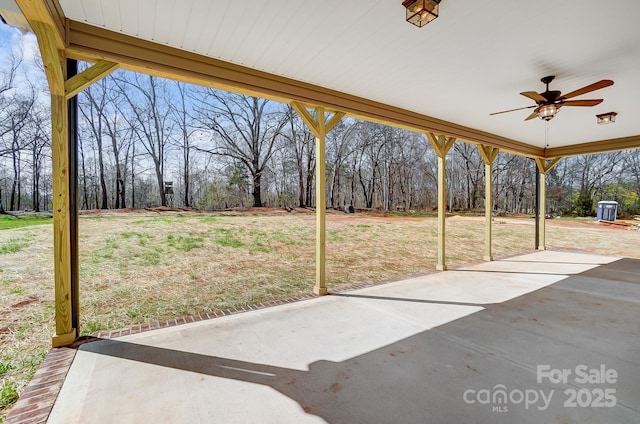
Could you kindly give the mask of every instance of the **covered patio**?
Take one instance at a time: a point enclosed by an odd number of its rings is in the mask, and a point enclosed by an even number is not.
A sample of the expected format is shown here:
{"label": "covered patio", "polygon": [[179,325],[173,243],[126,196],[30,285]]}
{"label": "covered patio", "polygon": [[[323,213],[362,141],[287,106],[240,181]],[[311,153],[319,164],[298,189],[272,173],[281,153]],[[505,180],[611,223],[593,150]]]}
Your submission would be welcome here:
{"label": "covered patio", "polygon": [[[592,0],[529,2],[496,1],[489,3],[443,0],[439,18],[420,30],[407,23],[401,1],[266,1],[257,6],[231,1],[196,2],[53,0],[4,0],[0,12],[6,21],[36,33],[51,92],[54,220],[55,347],[73,345],[80,333],[78,241],[76,94],[118,68],[290,103],[316,138],[316,295],[328,294],[325,271],[325,136],[346,115],[422,132],[438,156],[438,270],[447,270],[445,214],[447,153],[457,140],[476,145],[485,163],[486,193],[491,193],[492,163],[501,150],[533,158],[540,174],[537,254],[493,262],[491,195],[486,196],[484,264],[239,315],[84,344],[78,350],[48,421],[53,422],[103,421],[208,422],[213,418],[225,422],[425,422],[638,422],[638,327],[636,315],[640,266],[636,260],[545,251],[545,174],[564,157],[640,147],[640,101],[638,3],[621,0],[603,3]],[[605,99],[598,107],[564,109],[552,122],[523,121],[530,111],[490,116],[491,112],[533,105],[518,92],[544,90],[539,78],[554,75],[553,87],[566,93],[597,81],[616,81],[591,97]],[[537,380],[539,366],[576,371],[577,365],[598,368],[602,365],[618,374],[615,383]],[[545,410],[511,398],[497,404],[476,397],[481,390],[495,391],[498,384],[507,392],[533,390],[556,393]],[[615,125],[596,125],[595,115],[611,111],[620,115]],[[615,389],[615,406],[609,391],[603,407],[591,407],[599,389]],[[573,389],[580,407],[564,406]],[[76,60],[94,64],[77,75]],[[20,403],[11,419],[19,421]]]}
{"label": "covered patio", "polygon": [[[79,346],[55,403],[28,395],[15,408],[7,422],[39,422],[49,414],[48,423],[94,422],[151,423],[235,422],[290,423],[315,422],[344,423],[440,423],[444,422],[521,423],[636,423],[640,418],[640,404],[636,394],[640,391],[640,327],[636,319],[640,296],[640,260],[553,251],[544,251],[296,302],[117,338],[98,339]],[[46,371],[35,381],[45,387]],[[20,421],[19,412],[34,419]]]}
{"label": "covered patio", "polygon": [[[492,163],[501,150],[534,158],[538,174],[536,249],[545,250],[546,173],[565,156],[639,148],[640,130],[632,117],[640,114],[638,65],[640,29],[634,19],[640,5],[622,0],[607,3],[607,13],[596,0],[517,4],[504,0],[487,5],[470,1],[441,3],[439,10],[442,16],[420,30],[405,21],[405,9],[399,1],[309,2],[268,1],[255,8],[233,1],[167,3],[156,1],[121,1],[110,3],[85,0],[3,0],[0,13],[8,23],[36,34],[51,94],[56,331],[52,341],[53,346],[71,345],[80,333],[80,284],[78,275],[77,126],[77,93],[119,68],[289,103],[315,136],[316,171],[316,275],[313,293],[326,295],[326,199],[325,136],[346,115],[422,132],[438,156],[438,217],[437,270],[446,270],[446,155],[457,140],[476,145],[485,164],[485,193],[492,193]],[[557,90],[551,106],[539,92],[530,91],[541,77],[549,83],[551,76],[564,85],[563,94],[572,98],[603,89],[602,99],[577,101],[575,109],[553,120],[553,136],[540,108],[550,105],[555,113],[568,104]],[[485,196],[485,260],[492,261],[492,194]],[[597,125],[583,110],[604,114],[608,110],[621,116],[614,125]],[[95,64],[78,74],[77,60]],[[516,105],[516,112],[490,115]],[[538,115],[546,125],[528,121]]]}

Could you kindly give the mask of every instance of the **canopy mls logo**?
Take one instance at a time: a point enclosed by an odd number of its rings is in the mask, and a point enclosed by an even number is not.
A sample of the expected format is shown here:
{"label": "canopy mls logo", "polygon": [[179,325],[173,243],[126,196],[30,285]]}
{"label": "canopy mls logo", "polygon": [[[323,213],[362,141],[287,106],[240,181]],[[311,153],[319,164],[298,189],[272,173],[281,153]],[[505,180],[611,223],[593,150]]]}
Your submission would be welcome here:
{"label": "canopy mls logo", "polygon": [[468,389],[463,394],[464,403],[470,404],[491,405],[493,412],[508,412],[510,405],[524,405],[525,409],[535,408],[541,411],[546,410],[549,406],[555,390],[550,390],[547,394],[544,390],[538,389],[525,389],[527,390],[514,389],[509,391],[505,385],[501,384],[497,384],[491,389],[484,389],[478,390]]}
{"label": "canopy mls logo", "polygon": [[490,389],[482,389],[478,390],[470,389],[464,390],[463,399],[466,404],[473,405],[490,405],[492,412],[508,412],[510,407],[515,407],[543,411],[549,408],[556,391],[560,393],[555,397],[563,400],[563,406],[569,408],[584,407],[613,407],[617,405],[616,388],[603,386],[617,384],[618,374],[615,369],[607,369],[603,363],[597,368],[590,368],[586,365],[582,364],[572,368],[553,368],[549,365],[537,365],[536,383],[569,386],[573,386],[563,389],[514,389],[510,390],[503,384],[497,384]]}

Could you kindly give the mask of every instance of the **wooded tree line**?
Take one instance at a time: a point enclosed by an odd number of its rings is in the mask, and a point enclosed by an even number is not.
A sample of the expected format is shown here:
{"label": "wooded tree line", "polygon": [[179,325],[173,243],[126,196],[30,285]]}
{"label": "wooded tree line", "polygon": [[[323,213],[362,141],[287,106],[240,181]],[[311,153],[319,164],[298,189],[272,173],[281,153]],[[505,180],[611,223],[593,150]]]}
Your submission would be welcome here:
{"label": "wooded tree line", "polygon": [[[79,94],[78,199],[81,209],[136,208],[164,205],[212,210],[251,206],[286,207],[315,207],[315,149],[313,136],[289,105],[124,71],[117,71]],[[437,171],[436,156],[423,134],[345,117],[327,137],[326,156],[327,207],[342,208],[346,206],[387,210],[429,210],[436,206]],[[45,210],[51,208],[50,121],[45,79],[41,69],[25,78],[21,58],[15,53],[9,53],[0,68],[0,201],[5,210]],[[640,213],[640,150],[564,158],[548,175],[548,212],[583,215],[594,213],[595,201],[617,200],[623,213]],[[457,142],[447,157],[447,206],[450,211],[482,209],[484,201],[484,165],[475,145]],[[532,213],[535,203],[535,163],[531,159],[501,152],[494,163],[494,203],[496,210],[511,213]]]}

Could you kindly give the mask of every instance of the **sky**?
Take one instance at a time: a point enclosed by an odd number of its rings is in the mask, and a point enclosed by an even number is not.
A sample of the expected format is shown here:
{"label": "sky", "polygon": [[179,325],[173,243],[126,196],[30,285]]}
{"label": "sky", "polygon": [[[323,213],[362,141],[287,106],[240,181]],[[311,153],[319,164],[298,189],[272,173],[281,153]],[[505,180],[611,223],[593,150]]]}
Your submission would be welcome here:
{"label": "sky", "polygon": [[29,62],[33,63],[38,54],[38,48],[35,35],[32,33],[23,34],[17,29],[7,25],[0,21],[0,59],[6,60],[6,54],[13,49],[16,51],[21,51],[25,62]]}
{"label": "sky", "polygon": [[18,72],[16,83],[16,88],[20,89],[21,85],[26,87],[26,80],[35,81],[45,78],[41,70],[36,64],[40,59],[40,53],[38,49],[38,42],[35,35],[31,33],[22,34],[19,30],[8,25],[0,21],[0,68],[4,68],[10,57],[12,51],[19,57],[21,56],[23,60],[22,65],[22,72]]}

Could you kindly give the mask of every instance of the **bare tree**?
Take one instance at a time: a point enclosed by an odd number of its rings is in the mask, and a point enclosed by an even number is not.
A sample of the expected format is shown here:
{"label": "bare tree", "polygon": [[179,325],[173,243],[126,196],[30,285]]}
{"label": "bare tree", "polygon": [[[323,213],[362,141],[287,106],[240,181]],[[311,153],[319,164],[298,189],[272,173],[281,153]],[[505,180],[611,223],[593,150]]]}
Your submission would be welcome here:
{"label": "bare tree", "polygon": [[108,97],[108,107],[102,110],[105,134],[111,141],[111,150],[113,154],[115,170],[115,208],[126,208],[126,174],[128,155],[132,142],[132,135],[135,129],[130,126],[129,121],[124,116],[119,106],[123,100],[121,92],[113,87],[107,88],[107,84],[111,82],[111,78],[105,78],[100,82],[104,82],[105,93]]}
{"label": "bare tree", "polygon": [[104,140],[105,132],[103,127],[105,122],[106,110],[109,103],[109,98],[107,94],[106,78],[102,80],[81,92],[79,96],[79,109],[87,124],[92,136],[95,141],[97,146],[99,171],[98,175],[101,193],[100,209],[108,209],[108,198],[106,181],[105,177],[104,154]]}
{"label": "bare tree", "polygon": [[[331,185],[329,197],[329,204],[333,207],[342,206],[348,196],[353,206],[355,200],[354,195],[355,181],[351,172],[356,166],[350,167],[346,163],[351,159],[355,159],[355,144],[353,134],[358,128],[361,122],[348,118],[342,120],[332,131],[327,138],[327,168],[330,175]],[[351,187],[351,195],[347,195],[346,191],[342,186],[342,181],[347,181],[350,175]]]}
{"label": "bare tree", "polygon": [[78,146],[78,150],[80,158],[81,174],[80,176],[82,180],[81,186],[83,194],[83,200],[82,209],[90,209],[89,200],[89,182],[90,178],[88,178],[87,173],[86,158],[84,144],[84,138],[80,136]]}
{"label": "bare tree", "polygon": [[32,181],[32,207],[34,211],[38,212],[42,209],[40,199],[42,180],[42,174],[45,167],[44,162],[50,152],[51,142],[48,123],[49,118],[48,114],[49,112],[41,107],[37,107],[32,110],[30,117],[29,130],[29,147],[31,155]]}
{"label": "bare tree", "polygon": [[[7,56],[9,60],[5,60],[0,70],[0,158],[4,156],[11,155],[15,164],[15,139],[14,135],[16,122],[13,116],[15,111],[15,105],[14,101],[16,94],[13,92],[15,80],[18,70],[22,62],[22,58],[18,56],[12,50]],[[6,213],[2,202],[2,190],[0,187],[0,213]],[[15,181],[15,171],[14,173],[14,183]],[[9,205],[9,210],[13,207]]]}
{"label": "bare tree", "polygon": [[626,168],[632,179],[635,183],[636,186],[637,202],[640,207],[640,149],[634,149],[626,152],[625,158],[625,162]]}
{"label": "bare tree", "polygon": [[314,136],[299,118],[297,118],[290,104],[288,107],[288,114],[292,117],[289,121],[286,131],[283,131],[283,135],[287,142],[285,148],[292,149],[297,167],[298,197],[298,207],[311,206],[312,200],[312,187],[315,168],[315,151]]}
{"label": "bare tree", "polygon": [[36,94],[33,88],[29,92],[21,93],[16,93],[12,98],[12,107],[9,114],[9,138],[11,147],[11,151],[13,170],[13,179],[11,192],[10,209],[15,210],[21,209],[22,186],[21,181],[22,159],[21,155],[22,151],[29,143],[25,128],[28,124],[30,120],[32,110],[36,100]]}
{"label": "bare tree", "polygon": [[228,93],[212,89],[206,89],[194,95],[196,116],[202,127],[212,132],[212,146],[201,149],[214,155],[230,157],[244,164],[251,175],[253,182],[253,207],[262,207],[261,186],[263,173],[274,152],[276,141],[281,135],[284,127],[291,118],[290,110],[283,110],[270,101],[239,94]]}
{"label": "bare tree", "polygon": [[165,152],[173,129],[173,122],[169,119],[171,114],[171,104],[175,99],[168,89],[166,81],[153,76],[134,74],[130,77],[123,76],[116,79],[117,84],[131,111],[131,116],[125,116],[134,131],[135,136],[149,156],[153,163],[158,187],[161,206],[167,206],[164,185]]}
{"label": "bare tree", "polygon": [[483,175],[482,170],[484,169],[482,161],[476,147],[468,143],[460,142],[456,142],[454,146],[454,151],[459,155],[461,160],[457,161],[459,166],[463,167],[464,182],[464,186],[459,188],[463,189],[466,195],[466,209],[472,209],[476,207],[480,192],[480,183]]}
{"label": "bare tree", "polygon": [[358,150],[357,158],[354,164],[354,175],[358,175],[358,181],[360,185],[366,208],[372,208],[377,187],[383,188],[380,185],[380,173],[383,172],[381,165],[383,160],[385,147],[388,140],[383,126],[379,124],[365,122],[358,127],[357,137],[358,143],[357,151]]}
{"label": "bare tree", "polygon": [[172,106],[171,110],[180,135],[179,147],[182,154],[183,166],[182,175],[184,187],[184,203],[185,207],[191,207],[192,203],[191,196],[191,154],[193,149],[192,142],[193,136],[196,130],[192,124],[190,110],[191,105],[188,102],[189,98],[188,93],[190,89],[187,85],[181,82],[174,82],[179,94],[176,102]]}

